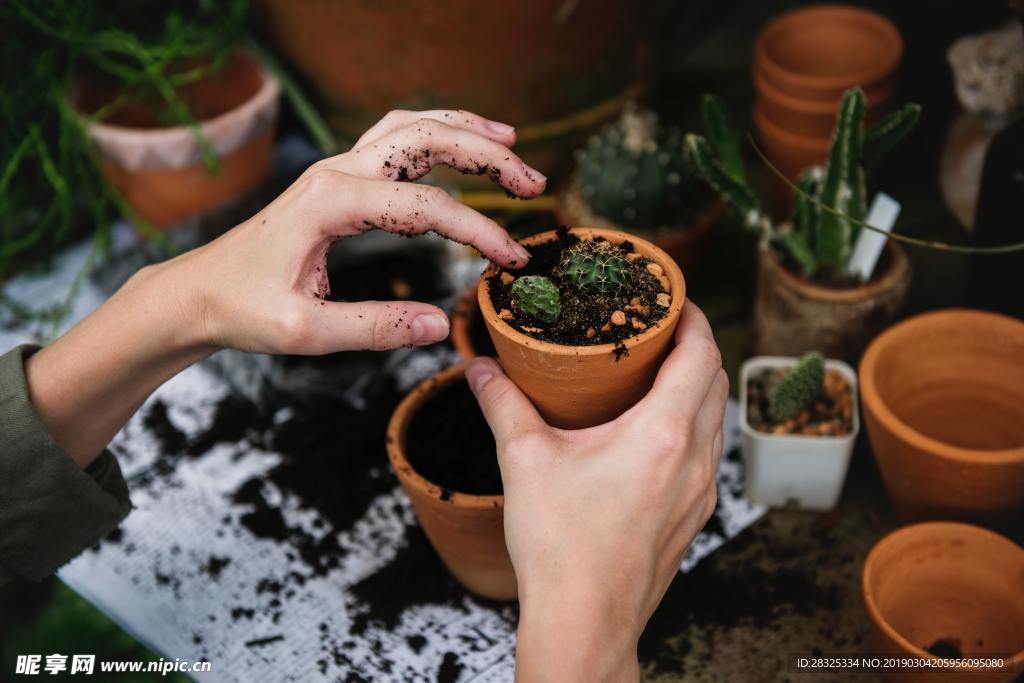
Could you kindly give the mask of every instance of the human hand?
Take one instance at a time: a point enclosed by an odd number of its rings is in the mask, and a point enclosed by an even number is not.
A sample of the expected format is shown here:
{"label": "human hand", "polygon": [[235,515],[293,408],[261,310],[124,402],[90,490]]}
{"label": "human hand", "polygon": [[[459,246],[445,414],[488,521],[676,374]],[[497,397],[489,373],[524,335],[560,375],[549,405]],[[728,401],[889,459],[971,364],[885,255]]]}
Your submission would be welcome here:
{"label": "human hand", "polygon": [[464,206],[439,188],[394,181],[414,180],[428,173],[435,165],[448,165],[465,173],[486,174],[516,197],[531,198],[544,191],[546,179],[507,148],[516,141],[513,128],[467,112],[442,110],[422,112],[393,111],[360,138],[351,151],[313,164],[290,188],[258,214],[211,243],[154,269],[179,286],[167,285],[169,291],[198,288],[194,303],[183,308],[198,311],[199,336],[207,345],[271,353],[316,354],[355,349],[379,350],[438,342],[448,335],[449,323],[443,311],[427,304],[407,301],[345,303],[325,301],[329,288],[326,270],[326,252],[335,241],[376,228],[409,236],[431,231],[477,248],[489,259],[512,268],[525,264],[530,255],[493,221]]}
{"label": "human hand", "polygon": [[675,335],[676,346],[665,361],[648,396],[613,422],[573,432],[547,426],[524,394],[507,378],[493,359],[479,358],[467,367],[467,378],[495,435],[504,488],[506,544],[517,575],[521,612],[517,651],[517,680],[618,680],[639,678],[636,645],[645,625],[678,570],[684,552],[714,511],[717,498],[716,473],[723,446],[722,426],[729,385],[707,318],[692,302],[687,301]]}

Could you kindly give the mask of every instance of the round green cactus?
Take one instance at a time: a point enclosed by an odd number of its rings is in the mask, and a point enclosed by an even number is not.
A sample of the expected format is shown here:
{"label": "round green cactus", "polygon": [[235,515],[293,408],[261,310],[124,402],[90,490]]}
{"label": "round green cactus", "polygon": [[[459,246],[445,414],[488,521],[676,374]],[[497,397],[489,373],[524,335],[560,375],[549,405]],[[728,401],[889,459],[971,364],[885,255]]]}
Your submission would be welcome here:
{"label": "round green cactus", "polygon": [[693,182],[686,172],[681,133],[676,128],[662,129],[654,112],[641,110],[631,103],[618,122],[606,126],[599,134],[592,137],[587,147],[578,153],[578,175],[579,191],[584,201],[595,213],[623,227],[649,229],[680,222],[684,216],[687,187]]}
{"label": "round green cactus", "polygon": [[591,241],[581,241],[562,252],[561,270],[566,281],[578,289],[595,294],[617,294],[630,283],[630,264],[621,254],[620,250],[609,242]]}
{"label": "round green cactus", "polygon": [[772,419],[778,423],[796,417],[804,410],[812,406],[822,392],[825,373],[824,358],[819,352],[812,352],[803,356],[784,376],[772,393],[769,399],[769,412]]}
{"label": "round green cactus", "polygon": [[561,311],[561,305],[559,292],[555,284],[547,278],[542,276],[523,276],[516,279],[511,286],[512,302],[514,307],[529,316],[539,321],[550,324],[558,321]]}

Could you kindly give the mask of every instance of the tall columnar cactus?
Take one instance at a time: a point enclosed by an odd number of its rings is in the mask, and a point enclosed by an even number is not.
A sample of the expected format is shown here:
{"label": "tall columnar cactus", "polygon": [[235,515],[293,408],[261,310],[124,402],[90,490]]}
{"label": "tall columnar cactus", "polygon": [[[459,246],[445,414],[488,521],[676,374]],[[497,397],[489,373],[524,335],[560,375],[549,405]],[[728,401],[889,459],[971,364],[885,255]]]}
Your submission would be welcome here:
{"label": "tall columnar cactus", "polygon": [[759,232],[763,238],[790,255],[808,277],[823,273],[827,276],[841,273],[844,269],[866,213],[865,168],[895,146],[912,130],[920,115],[920,105],[910,104],[889,114],[865,132],[863,125],[866,102],[862,89],[854,88],[843,94],[826,166],[806,168],[798,180],[793,215],[789,221],[775,226],[746,181],[739,149],[739,140],[722,103],[713,95],[705,95],[702,102],[702,112],[707,137],[688,133],[683,144],[689,169],[719,191],[748,227]]}
{"label": "tall columnar cactus", "polygon": [[825,374],[824,358],[819,352],[812,352],[805,355],[787,372],[769,397],[769,414],[773,421],[782,422],[796,417],[804,410],[810,408],[822,393]]}
{"label": "tall columnar cactus", "polygon": [[587,147],[578,153],[578,181],[581,197],[595,213],[623,227],[649,229],[678,222],[682,219],[688,182],[679,129],[659,127],[657,116],[652,112],[640,109],[630,104],[619,121],[609,125],[590,139]]}
{"label": "tall columnar cactus", "polygon": [[621,254],[618,248],[607,242],[589,240],[577,243],[563,252],[560,266],[562,274],[566,281],[578,289],[595,294],[618,294],[630,281],[629,263]]}
{"label": "tall columnar cactus", "polygon": [[511,293],[513,306],[528,316],[542,322],[550,324],[557,322],[560,316],[561,308],[560,296],[557,286],[548,278],[541,276],[523,276],[516,279],[511,286]]}

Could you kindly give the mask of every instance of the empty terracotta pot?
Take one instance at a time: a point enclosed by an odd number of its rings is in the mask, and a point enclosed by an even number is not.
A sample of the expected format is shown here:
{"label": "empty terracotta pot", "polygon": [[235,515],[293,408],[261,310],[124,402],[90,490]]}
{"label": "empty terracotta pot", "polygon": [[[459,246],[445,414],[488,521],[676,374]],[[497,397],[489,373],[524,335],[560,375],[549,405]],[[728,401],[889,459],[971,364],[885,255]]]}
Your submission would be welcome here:
{"label": "empty terracotta pot", "polygon": [[486,496],[447,491],[426,479],[414,470],[406,454],[407,433],[413,416],[444,387],[451,383],[464,381],[464,365],[457,365],[437,373],[414,388],[396,408],[387,428],[387,450],[391,464],[414,509],[427,537],[452,575],[469,591],[490,599],[506,600],[515,599],[517,592],[516,578],[505,544],[503,524],[503,495]]}
{"label": "empty terracotta pot", "polygon": [[758,355],[798,356],[813,350],[820,351],[829,357],[855,362],[873,337],[888,325],[902,308],[912,276],[909,261],[903,249],[893,241],[888,241],[872,279],[858,286],[843,288],[833,288],[810,281],[788,270],[775,250],[765,245],[759,247],[754,316],[755,349]]}
{"label": "empty terracotta pot", "polygon": [[[816,164],[825,164],[831,139],[829,135],[823,136],[805,136],[788,131],[770,120],[766,114],[762,103],[759,99],[755,104],[753,112],[753,120],[765,155],[769,160],[784,176],[792,181],[796,181],[803,170]],[[789,197],[793,191],[773,174],[771,175],[775,190],[780,197]]]}
{"label": "empty terracotta pot", "polygon": [[[714,199],[698,216],[691,225],[677,225],[653,226],[644,232],[654,244],[666,252],[687,274],[692,275],[698,271],[711,242],[711,230],[718,221],[724,209],[724,202],[719,197]],[[572,178],[560,194],[559,201],[555,214],[560,223],[568,225],[599,225],[618,230],[624,229],[612,221],[595,213],[583,199],[576,179]]]}
{"label": "empty terracotta pot", "polygon": [[1024,515],[1024,321],[983,311],[951,309],[915,316],[885,331],[872,342],[864,355],[859,371],[865,420],[872,447],[897,516],[904,520],[950,518],[995,524]]}
{"label": "empty terracotta pot", "polygon": [[862,573],[862,592],[879,655],[935,659],[934,653],[950,658],[959,652],[964,658],[1003,659],[1002,665],[960,670],[921,668],[909,671],[890,670],[882,674],[886,681],[975,681],[989,683],[1012,681],[1024,671],[1024,551],[1008,539],[976,526],[951,522],[934,522],[911,525],[894,531],[879,541],[867,556]]}
{"label": "empty terracotta pot", "polygon": [[[178,93],[188,106],[218,158],[218,167],[213,174],[208,171],[202,160],[202,148],[193,131],[185,126],[165,126],[154,111],[142,106],[125,106],[103,121],[87,123],[88,134],[100,151],[102,172],[139,215],[157,227],[168,227],[186,218],[217,207],[259,187],[269,172],[278,107],[279,84],[249,53],[239,51],[230,55],[220,71],[182,87]],[[92,114],[124,93],[118,88],[107,84],[79,79],[72,97],[75,107],[84,114]]]}
{"label": "empty terracotta pot", "polygon": [[[642,332],[619,343],[588,346],[565,346],[539,340],[518,331],[499,318],[490,297],[488,278],[495,273],[494,265],[483,274],[478,290],[478,301],[501,364],[507,374],[531,400],[550,425],[568,429],[585,428],[613,420],[641,399],[651,387],[661,363],[670,348],[672,339],[686,296],[682,271],[666,253],[648,241],[615,230],[577,227],[570,230],[583,240],[600,237],[614,243],[631,242],[634,251],[661,265],[670,283],[671,302],[666,316]],[[554,230],[526,238],[521,244],[527,247],[556,239]]]}
{"label": "empty terracotta pot", "polygon": [[468,361],[478,356],[495,356],[495,350],[491,341],[478,304],[477,293],[478,286],[474,284],[465,291],[454,307],[451,318],[451,339],[454,347],[463,361]]}
{"label": "empty terracotta pot", "polygon": [[755,65],[763,74],[764,79],[779,91],[794,98],[838,102],[843,92],[858,85],[870,92],[891,77],[902,59],[903,41],[898,29],[886,18],[872,11],[852,6],[823,4],[804,7],[781,14],[764,26],[755,43]]}

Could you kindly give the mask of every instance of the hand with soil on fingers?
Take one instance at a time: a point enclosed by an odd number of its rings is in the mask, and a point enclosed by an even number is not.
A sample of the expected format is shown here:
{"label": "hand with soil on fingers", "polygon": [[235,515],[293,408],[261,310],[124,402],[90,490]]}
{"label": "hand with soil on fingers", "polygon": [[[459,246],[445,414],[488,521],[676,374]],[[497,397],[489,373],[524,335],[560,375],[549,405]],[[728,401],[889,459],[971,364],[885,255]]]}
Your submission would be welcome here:
{"label": "hand with soil on fingers", "polygon": [[56,439],[83,468],[90,463],[155,388],[185,367],[223,347],[255,352],[316,355],[348,350],[380,350],[435,343],[447,337],[450,323],[439,308],[415,301],[328,302],[327,253],[334,241],[376,229],[412,236],[432,232],[475,247],[489,259],[511,269],[524,266],[530,255],[493,221],[463,205],[437,187],[400,182],[418,179],[440,164],[469,173],[486,174],[516,197],[529,198],[542,194],[547,180],[508,149],[516,138],[513,127],[466,112],[465,111],[393,111],[367,132],[349,152],[317,162],[278,198],[253,217],[208,244],[163,263],[141,269],[111,299],[57,341],[29,357],[26,367],[31,401]]}
{"label": "hand with soil on fingers", "polygon": [[477,358],[467,367],[467,379],[494,434],[504,488],[506,542],[517,577],[521,611],[516,659],[518,681],[618,681],[639,679],[636,642],[679,568],[684,552],[713,512],[717,501],[716,473],[723,446],[722,426],[729,385],[709,324],[700,309],[687,300],[675,338],[676,345],[663,364],[652,389],[642,401],[612,422],[579,431],[560,430],[546,425],[525,395],[507,378],[493,359]]}

